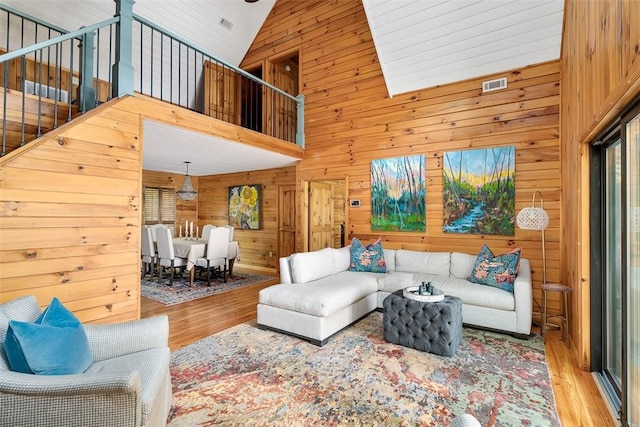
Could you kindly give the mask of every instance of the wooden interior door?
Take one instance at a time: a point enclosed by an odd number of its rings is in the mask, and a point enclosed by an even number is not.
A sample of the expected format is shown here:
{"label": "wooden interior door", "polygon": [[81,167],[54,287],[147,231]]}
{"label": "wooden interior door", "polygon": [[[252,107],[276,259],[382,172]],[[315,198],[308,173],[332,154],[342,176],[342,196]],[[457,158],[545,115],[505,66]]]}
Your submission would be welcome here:
{"label": "wooden interior door", "polygon": [[[276,124],[273,136],[291,142],[295,142],[296,132],[297,110],[295,101],[291,100],[280,95],[276,95],[274,101],[274,108],[276,112]],[[274,65],[274,86],[294,96],[298,95],[298,83],[297,64],[295,68],[287,62],[281,62]]]}
{"label": "wooden interior door", "polygon": [[325,182],[311,182],[309,194],[309,207],[310,211],[309,216],[309,251],[312,251],[333,246],[333,217],[334,213],[333,206],[333,185]]}
{"label": "wooden interior door", "polygon": [[295,218],[296,220],[295,185],[287,185],[285,186],[279,186],[278,199],[278,232],[278,257],[285,257],[295,252],[296,227]]}
{"label": "wooden interior door", "polygon": [[238,74],[232,70],[220,64],[206,60],[204,64],[205,69],[204,88],[204,114],[230,123],[236,124],[240,124],[240,94],[238,82]]}

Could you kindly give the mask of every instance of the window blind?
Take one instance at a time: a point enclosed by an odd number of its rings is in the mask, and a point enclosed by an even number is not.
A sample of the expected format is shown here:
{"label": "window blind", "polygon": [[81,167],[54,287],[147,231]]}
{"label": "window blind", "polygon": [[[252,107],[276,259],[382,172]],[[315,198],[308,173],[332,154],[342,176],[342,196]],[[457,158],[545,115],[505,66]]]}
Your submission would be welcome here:
{"label": "window blind", "polygon": [[173,231],[176,217],[176,197],[174,188],[150,187],[144,187],[143,195],[144,199],[144,207],[143,222],[145,225],[164,224]]}

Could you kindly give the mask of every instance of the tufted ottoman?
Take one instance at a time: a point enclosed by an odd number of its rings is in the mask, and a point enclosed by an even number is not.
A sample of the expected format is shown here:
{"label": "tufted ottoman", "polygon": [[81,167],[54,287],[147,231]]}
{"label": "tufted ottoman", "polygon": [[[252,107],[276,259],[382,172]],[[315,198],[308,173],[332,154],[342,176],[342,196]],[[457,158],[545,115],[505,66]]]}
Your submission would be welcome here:
{"label": "tufted ottoman", "polygon": [[422,302],[403,297],[403,291],[399,290],[386,297],[383,302],[384,314],[383,320],[384,338],[387,342],[393,343],[444,356],[453,356],[462,339],[462,302],[460,298],[447,296],[441,302]]}

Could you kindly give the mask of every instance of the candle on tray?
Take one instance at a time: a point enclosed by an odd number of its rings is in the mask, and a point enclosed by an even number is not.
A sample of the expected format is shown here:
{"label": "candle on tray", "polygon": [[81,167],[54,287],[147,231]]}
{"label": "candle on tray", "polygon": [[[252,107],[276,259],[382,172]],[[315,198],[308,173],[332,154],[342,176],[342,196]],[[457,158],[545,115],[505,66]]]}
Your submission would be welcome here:
{"label": "candle on tray", "polygon": [[180,225],[179,232],[179,237],[182,238],[182,225]]}
{"label": "candle on tray", "polygon": [[189,237],[188,224],[189,221],[187,219],[185,222],[185,237],[187,238]]}
{"label": "candle on tray", "polygon": [[191,221],[190,226],[190,235],[192,239],[194,237],[193,232],[193,221]]}
{"label": "candle on tray", "polygon": [[196,238],[199,238],[200,234],[199,236],[199,226],[197,226],[196,229]]}

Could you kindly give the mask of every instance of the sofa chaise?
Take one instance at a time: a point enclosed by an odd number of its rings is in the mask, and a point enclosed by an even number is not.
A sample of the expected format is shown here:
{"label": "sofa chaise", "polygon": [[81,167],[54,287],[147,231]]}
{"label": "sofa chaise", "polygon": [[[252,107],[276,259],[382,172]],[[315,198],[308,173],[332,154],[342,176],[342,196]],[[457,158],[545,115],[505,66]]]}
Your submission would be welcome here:
{"label": "sofa chaise", "polygon": [[468,280],[477,256],[456,252],[428,252],[398,249],[384,249],[386,273],[378,273],[349,270],[351,257],[350,246],[338,249],[328,248],[312,252],[298,253],[279,259],[281,283],[266,288],[260,291],[257,309],[257,324],[262,329],[270,329],[303,338],[317,345],[323,346],[332,335],[376,309],[382,309],[384,299],[393,292],[411,286],[417,286],[424,281],[429,282],[449,295],[461,298],[464,324],[508,333],[521,337],[530,336],[532,315],[532,289],[530,265],[528,259],[521,259],[515,280],[513,293],[494,287],[473,283]]}

